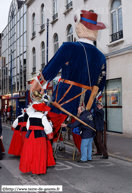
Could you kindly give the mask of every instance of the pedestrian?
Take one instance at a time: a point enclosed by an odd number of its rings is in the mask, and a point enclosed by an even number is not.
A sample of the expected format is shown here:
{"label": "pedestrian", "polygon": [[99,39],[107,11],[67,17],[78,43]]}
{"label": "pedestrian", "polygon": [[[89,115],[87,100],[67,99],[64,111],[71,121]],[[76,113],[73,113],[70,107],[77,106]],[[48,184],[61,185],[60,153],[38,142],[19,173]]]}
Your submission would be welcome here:
{"label": "pedestrian", "polygon": [[74,42],[67,42],[63,43],[54,56],[48,63],[44,68],[40,74],[36,77],[31,87],[30,92],[34,93],[35,90],[40,91],[40,94],[43,94],[44,90],[49,82],[55,78],[57,74],[61,71],[61,78],[52,96],[53,98],[53,102],[51,106],[51,110],[48,114],[55,128],[55,133],[57,133],[61,125],[67,117],[64,111],[60,110],[60,106],[66,110],[76,116],[79,105],[80,107],[82,104],[90,111],[92,104],[94,107],[95,103],[94,100],[96,95],[98,91],[103,90],[106,80],[106,59],[103,53],[102,53],[94,46],[93,41],[96,41],[99,30],[105,29],[107,27],[102,23],[97,21],[98,15],[91,11],[81,10],[79,14],[79,18],[75,17],[74,19],[76,23],[76,32],[78,37],[79,37],[78,41]]}
{"label": "pedestrian", "polygon": [[3,122],[7,121],[6,120],[6,109],[4,109],[3,112]]}
{"label": "pedestrian", "polygon": [[[71,123],[67,125],[63,123],[63,124],[60,125],[63,127],[67,127],[65,126],[72,128],[74,128],[79,127],[81,138],[82,138],[81,143],[81,159],[76,162],[83,163],[84,163],[88,161],[92,161],[92,144],[93,138],[95,135],[95,131],[94,131],[88,127],[84,125],[78,121],[77,120],[73,123]],[[89,125],[89,126],[94,127],[94,124],[92,116],[90,112],[86,110],[85,109],[83,106],[80,106],[78,109],[79,119],[83,121]]]}
{"label": "pedestrian", "polygon": [[[0,112],[0,140],[4,139],[3,138],[2,133],[2,128],[1,115],[1,110]],[[4,159],[3,158],[2,149],[0,144],[0,160]],[[0,170],[2,168],[0,165]]]}
{"label": "pedestrian", "polygon": [[93,111],[94,109],[93,113],[94,117],[94,123],[96,131],[96,136],[94,138],[94,142],[97,149],[97,152],[94,154],[92,155],[96,155],[99,156],[97,155],[103,156],[99,158],[104,159],[108,159],[108,154],[103,142],[102,141],[102,135],[104,128],[104,112],[102,108],[103,108],[103,106],[102,102],[98,101],[97,100],[97,105],[98,106],[94,107]]}
{"label": "pedestrian", "polygon": [[[53,137],[52,127],[47,119],[46,115],[47,113],[50,109],[45,103],[41,103],[37,104],[33,104],[33,106],[32,106],[35,110],[35,112],[31,113],[28,114],[29,117],[27,123],[26,128],[27,126],[27,132],[25,140],[21,157],[20,162],[19,168],[21,172],[26,173],[31,172],[34,174],[45,174],[47,169],[47,162],[49,158],[48,156],[47,147],[47,139],[52,139]],[[55,164],[55,160],[53,164],[54,166]],[[53,157],[53,153],[52,156],[53,160],[54,159]],[[42,113],[45,112],[44,114]]]}

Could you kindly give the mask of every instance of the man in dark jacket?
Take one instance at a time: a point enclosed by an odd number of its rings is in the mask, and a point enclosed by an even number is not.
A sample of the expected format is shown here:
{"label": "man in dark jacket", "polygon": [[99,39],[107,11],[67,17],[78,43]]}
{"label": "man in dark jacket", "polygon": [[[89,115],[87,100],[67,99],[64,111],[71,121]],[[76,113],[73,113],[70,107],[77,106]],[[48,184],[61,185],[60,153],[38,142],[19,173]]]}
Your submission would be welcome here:
{"label": "man in dark jacket", "polygon": [[104,127],[104,112],[102,108],[103,108],[103,104],[99,101],[97,101],[97,107],[94,107],[94,113],[93,111],[94,117],[94,121],[96,132],[96,136],[94,138],[94,142],[97,149],[97,152],[94,154],[92,155],[104,155],[100,158],[103,159],[108,159],[108,154],[104,145],[101,138],[102,138],[102,134]]}
{"label": "man in dark jacket", "polygon": [[[65,124],[60,125],[63,127],[67,127],[65,126],[72,128],[74,128],[79,127],[80,133],[82,139],[81,144],[81,159],[78,161],[77,162],[83,163],[88,161],[92,161],[92,144],[93,138],[95,135],[95,131],[94,131],[88,127],[84,125],[78,121],[77,120],[73,123],[67,125]],[[85,109],[83,106],[80,106],[78,109],[78,114],[80,114],[79,119],[83,121],[92,127],[94,127],[94,124],[92,116],[90,112],[86,110]]]}

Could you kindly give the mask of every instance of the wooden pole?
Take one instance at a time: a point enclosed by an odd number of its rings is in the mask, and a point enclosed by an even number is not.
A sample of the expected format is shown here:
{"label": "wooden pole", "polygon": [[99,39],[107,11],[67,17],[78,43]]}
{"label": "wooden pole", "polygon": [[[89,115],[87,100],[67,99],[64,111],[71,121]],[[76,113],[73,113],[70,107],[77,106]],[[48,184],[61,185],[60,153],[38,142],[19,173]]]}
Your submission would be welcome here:
{"label": "wooden pole", "polygon": [[[74,118],[78,121],[84,125],[88,127],[94,131],[96,132],[96,130],[89,125],[84,122],[72,114],[68,111],[61,107],[57,102],[51,102],[53,101],[49,102],[55,107],[62,111],[68,115]],[[34,93],[33,93],[35,97],[40,97],[39,94],[39,92],[38,91],[34,91]],[[42,97],[42,96],[41,95],[41,97]]]}
{"label": "wooden pole", "polygon": [[89,125],[84,122],[72,114],[68,111],[63,108],[56,102],[51,102],[52,105],[65,113],[74,118],[78,121],[84,125],[88,127],[96,132],[96,130]]}

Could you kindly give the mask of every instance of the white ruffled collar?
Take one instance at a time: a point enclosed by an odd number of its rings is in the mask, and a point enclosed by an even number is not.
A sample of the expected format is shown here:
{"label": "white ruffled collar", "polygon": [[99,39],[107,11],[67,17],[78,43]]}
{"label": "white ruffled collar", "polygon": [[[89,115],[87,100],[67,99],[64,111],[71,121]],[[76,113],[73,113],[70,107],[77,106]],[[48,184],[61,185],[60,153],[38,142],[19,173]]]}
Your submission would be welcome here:
{"label": "white ruffled collar", "polygon": [[87,43],[90,44],[94,46],[94,45],[93,41],[86,38],[80,38],[76,41]]}

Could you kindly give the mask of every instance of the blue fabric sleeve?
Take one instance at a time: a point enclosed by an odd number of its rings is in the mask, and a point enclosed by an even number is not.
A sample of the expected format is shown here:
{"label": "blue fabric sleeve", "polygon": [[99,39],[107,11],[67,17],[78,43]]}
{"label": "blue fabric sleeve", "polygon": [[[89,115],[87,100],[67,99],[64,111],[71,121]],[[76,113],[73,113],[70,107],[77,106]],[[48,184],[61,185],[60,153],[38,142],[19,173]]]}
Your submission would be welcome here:
{"label": "blue fabric sleeve", "polygon": [[65,42],[64,44],[63,42],[63,44],[58,50],[54,56],[48,63],[44,68],[42,72],[42,76],[43,75],[45,80],[48,81],[48,80],[50,81],[54,79],[62,67],[66,65],[65,64],[69,61],[69,54],[68,49]]}
{"label": "blue fabric sleeve", "polygon": [[79,127],[75,127],[77,128],[73,128],[72,132],[75,134],[81,135],[80,134],[80,132]]}
{"label": "blue fabric sleeve", "polygon": [[78,127],[81,123],[80,122],[76,120],[74,123],[71,123],[66,126],[72,128]]}

